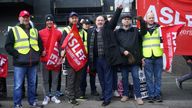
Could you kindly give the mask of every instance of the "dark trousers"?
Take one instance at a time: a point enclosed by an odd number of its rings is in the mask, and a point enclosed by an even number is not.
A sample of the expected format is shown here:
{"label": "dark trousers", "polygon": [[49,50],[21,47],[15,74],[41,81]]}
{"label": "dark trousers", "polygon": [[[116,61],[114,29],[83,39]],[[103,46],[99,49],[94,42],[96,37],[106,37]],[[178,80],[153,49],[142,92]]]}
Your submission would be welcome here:
{"label": "dark trousers", "polygon": [[81,80],[81,71],[77,72],[76,72],[72,69],[71,68],[67,70],[68,72],[67,71],[68,75],[66,77],[66,87],[65,92],[66,96],[70,99],[74,99],[79,97],[81,94],[80,86]]}
{"label": "dark trousers", "polygon": [[[85,95],[87,84],[87,80],[86,82],[87,78],[87,67],[86,65],[84,69],[83,67],[82,73],[81,84],[80,86],[82,94],[80,95]],[[90,81],[91,91],[93,93],[96,91],[95,78],[97,76],[90,73],[89,76],[90,76],[90,80],[88,81]]]}
{"label": "dark trousers", "polygon": [[6,98],[7,96],[7,89],[6,82],[6,78],[0,78],[0,98]]}
{"label": "dark trousers", "polygon": [[98,57],[96,61],[96,68],[98,75],[98,76],[102,90],[102,95],[104,99],[105,102],[107,102],[111,101],[112,95],[112,89],[113,83],[112,85],[113,79],[113,74],[111,70],[111,66],[108,64],[106,59],[104,58],[106,57]]}
{"label": "dark trousers", "polygon": [[186,74],[178,78],[178,79],[181,83],[186,81],[187,80],[192,79],[192,63],[187,63],[187,64],[190,68],[190,72],[189,72]]}
{"label": "dark trousers", "polygon": [[57,91],[61,91],[61,87],[62,77],[62,72],[60,70],[59,74],[58,81]]}
{"label": "dark trousers", "polygon": [[113,89],[114,91],[117,90],[118,86],[117,88],[118,78],[117,71],[118,73],[118,68],[119,67],[115,66],[113,68],[112,66],[113,78]]}

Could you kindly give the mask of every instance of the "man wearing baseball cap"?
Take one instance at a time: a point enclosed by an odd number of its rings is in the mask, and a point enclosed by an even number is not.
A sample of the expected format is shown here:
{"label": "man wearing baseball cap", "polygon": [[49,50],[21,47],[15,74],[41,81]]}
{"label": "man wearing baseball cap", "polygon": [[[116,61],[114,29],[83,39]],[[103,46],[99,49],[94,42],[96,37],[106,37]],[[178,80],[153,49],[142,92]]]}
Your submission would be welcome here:
{"label": "man wearing baseball cap", "polygon": [[35,102],[36,96],[36,92],[35,90],[36,86],[37,68],[39,61],[40,55],[43,49],[42,42],[39,36],[38,35],[38,31],[30,25],[29,20],[30,22],[30,14],[28,11],[24,10],[20,12],[19,17],[19,24],[13,27],[12,28],[8,33],[5,46],[6,51],[12,56],[13,56],[14,74],[14,89],[13,94],[14,108],[22,108],[22,87],[25,76],[27,76],[28,90],[28,99],[29,105],[33,108],[41,108],[42,106],[37,104],[36,100]]}
{"label": "man wearing baseball cap", "polygon": [[[87,70],[85,69],[87,68],[83,68],[81,72],[75,72],[75,71],[70,65],[66,59],[66,67],[68,71],[66,72],[68,72],[66,88],[66,94],[69,100],[68,102],[74,105],[79,105],[79,104],[76,99],[77,98],[79,98],[81,94],[80,86],[81,78],[82,71],[83,71]],[[87,32],[78,24],[79,18],[77,13],[75,12],[71,12],[69,15],[69,25],[65,27],[64,28],[63,35],[64,39],[69,33],[71,29],[74,24],[77,24],[77,26],[79,33],[80,36],[83,41],[86,51],[87,51]],[[61,51],[61,56],[64,56],[64,51],[65,50]],[[62,40],[64,40],[63,38]]]}
{"label": "man wearing baseball cap", "polygon": [[142,54],[141,51],[142,47],[140,43],[142,40],[142,39],[137,28],[133,27],[132,26],[132,19],[131,15],[127,14],[123,14],[121,18],[121,22],[122,26],[119,29],[115,31],[115,37],[117,37],[117,41],[119,48],[120,46],[120,52],[121,56],[119,59],[123,62],[121,63],[123,64],[119,65],[122,72],[123,93],[123,95],[121,99],[121,102],[124,102],[128,100],[129,92],[130,92],[128,87],[129,87],[128,79],[129,71],[131,71],[133,81],[134,91],[136,99],[136,102],[140,105],[144,104],[141,97],[140,86],[139,71],[139,67],[141,63]]}

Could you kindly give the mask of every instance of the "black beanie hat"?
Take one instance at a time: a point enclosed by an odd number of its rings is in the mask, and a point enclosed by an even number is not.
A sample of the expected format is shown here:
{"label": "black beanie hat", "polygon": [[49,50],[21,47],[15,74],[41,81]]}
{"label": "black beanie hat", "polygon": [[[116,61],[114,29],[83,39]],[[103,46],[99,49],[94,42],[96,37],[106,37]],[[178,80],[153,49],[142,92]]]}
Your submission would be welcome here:
{"label": "black beanie hat", "polygon": [[54,18],[51,14],[47,14],[45,17],[45,21],[53,21],[54,23]]}

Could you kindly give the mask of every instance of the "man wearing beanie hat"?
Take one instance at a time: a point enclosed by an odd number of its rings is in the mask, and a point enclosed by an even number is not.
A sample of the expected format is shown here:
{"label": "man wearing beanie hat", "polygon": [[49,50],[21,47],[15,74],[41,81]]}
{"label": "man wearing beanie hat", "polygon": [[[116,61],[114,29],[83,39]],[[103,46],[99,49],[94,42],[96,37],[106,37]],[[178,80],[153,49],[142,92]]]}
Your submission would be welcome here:
{"label": "man wearing beanie hat", "polygon": [[20,12],[19,17],[19,24],[13,27],[9,30],[8,35],[6,41],[5,48],[8,53],[13,56],[14,74],[14,94],[13,98],[14,102],[14,108],[22,108],[21,99],[22,101],[22,87],[25,76],[27,76],[28,92],[28,101],[31,107],[36,108],[41,108],[42,106],[37,104],[36,100],[35,102],[36,96],[36,92],[35,90],[36,86],[37,68],[39,61],[40,55],[43,49],[41,38],[39,37],[37,29],[36,29],[30,25],[29,20],[30,22],[30,15],[28,11],[24,10]]}
{"label": "man wearing beanie hat", "polygon": [[[50,55],[49,56],[51,49],[52,51],[54,50],[50,48],[55,48],[52,46],[55,46],[55,42],[58,42],[60,46],[60,40],[62,36],[62,33],[58,30],[56,28],[54,23],[54,19],[52,15],[51,14],[47,14],[45,17],[45,21],[46,27],[43,29],[39,31],[39,33],[43,43],[44,50],[41,56],[42,68],[43,83],[44,89],[44,95],[45,95],[44,99],[42,103],[43,105],[47,105],[48,104],[50,100],[57,104],[61,102],[58,98],[56,94],[58,82],[59,74],[60,71],[55,70],[51,69],[48,69],[46,66],[47,63]],[[50,86],[49,82],[50,79],[52,79],[51,86],[50,88],[49,84]],[[49,97],[49,93],[50,93],[54,96],[50,97]],[[51,72],[51,76],[49,76],[50,74]],[[58,48],[60,47],[58,46],[57,46]]]}
{"label": "man wearing beanie hat", "polygon": [[[83,69],[82,68],[80,72],[75,72],[75,71],[70,65],[66,59],[66,63],[65,64],[68,71],[66,72],[68,72],[66,88],[66,96],[67,96],[69,100],[69,104],[70,103],[74,105],[78,105],[79,104],[76,99],[80,97],[81,93],[80,87],[81,77],[82,71],[86,71],[86,65]],[[83,41],[86,51],[87,51],[87,32],[78,24],[79,18],[77,13],[75,12],[71,12],[69,15],[69,25],[65,27],[64,26],[63,37],[65,37],[61,40],[65,40],[64,39],[69,33],[73,25],[76,24],[77,26],[77,28],[79,32],[79,34]],[[64,50],[61,52],[61,56],[65,57],[64,56]]]}
{"label": "man wearing beanie hat", "polygon": [[52,14],[47,14],[45,17],[45,22],[49,21],[53,21],[54,24],[54,16],[53,18]]}
{"label": "man wearing beanie hat", "polygon": [[128,95],[130,91],[127,90],[129,90],[128,81],[129,81],[128,78],[129,70],[131,70],[132,78],[133,80],[134,92],[136,96],[136,100],[139,105],[143,104],[142,97],[141,99],[140,86],[139,71],[139,67],[141,63],[141,60],[142,56],[141,51],[142,47],[140,43],[141,43],[142,39],[137,28],[133,27],[132,26],[132,17],[128,14],[124,14],[121,18],[121,22],[122,26],[117,30],[116,29],[115,33],[117,40],[117,42],[120,48],[121,57],[122,63],[120,66],[120,68],[122,72],[123,90],[123,95],[121,99],[122,102],[124,102],[128,100]]}

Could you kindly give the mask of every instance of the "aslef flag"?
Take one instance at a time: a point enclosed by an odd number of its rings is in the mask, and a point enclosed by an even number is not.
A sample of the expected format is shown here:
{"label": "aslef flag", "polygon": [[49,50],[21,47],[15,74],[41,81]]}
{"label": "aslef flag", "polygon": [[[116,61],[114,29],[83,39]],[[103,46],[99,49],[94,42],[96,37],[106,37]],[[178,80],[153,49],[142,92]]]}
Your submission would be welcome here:
{"label": "aslef flag", "polygon": [[165,55],[164,68],[167,72],[171,72],[172,61],[173,59],[174,53],[177,47],[176,42],[177,37],[181,30],[183,26],[183,24],[179,24],[181,25],[175,25],[165,26],[161,27],[163,42],[163,50]]}
{"label": "aslef flag", "polygon": [[6,78],[7,77],[8,71],[8,59],[6,55],[0,54],[0,78],[3,78],[1,77]]}
{"label": "aslef flag", "polygon": [[176,43],[177,44],[177,48],[175,54],[178,55],[192,55],[192,49],[191,45],[192,41],[192,0],[137,0],[137,15],[139,16],[143,16],[145,20],[147,12],[151,12],[152,11],[154,13],[155,21],[156,22],[159,24],[164,26],[172,24],[177,24],[175,25],[181,24],[185,24],[181,31],[178,35]]}
{"label": "aslef flag", "polygon": [[73,69],[77,72],[82,69],[85,65],[87,61],[87,54],[85,48],[85,47],[81,38],[79,34],[79,32],[76,26],[76,25],[75,23],[72,27],[71,31],[70,32],[66,37],[62,45],[62,48],[64,48],[66,52],[66,57],[68,61],[68,62]]}
{"label": "aslef flag", "polygon": [[52,25],[51,32],[51,36],[50,40],[48,44],[49,44],[48,56],[48,60],[46,66],[47,69],[49,70],[60,71],[61,66],[61,62],[62,58],[60,57],[59,50],[59,43],[56,41],[58,41],[58,37],[55,36],[59,36],[55,34],[59,32],[54,30],[57,29],[53,26]]}

